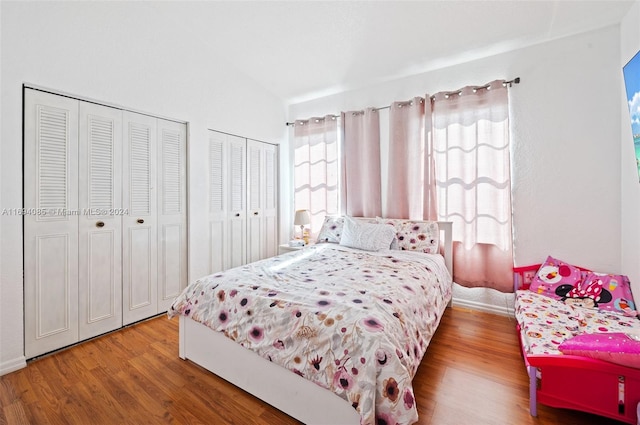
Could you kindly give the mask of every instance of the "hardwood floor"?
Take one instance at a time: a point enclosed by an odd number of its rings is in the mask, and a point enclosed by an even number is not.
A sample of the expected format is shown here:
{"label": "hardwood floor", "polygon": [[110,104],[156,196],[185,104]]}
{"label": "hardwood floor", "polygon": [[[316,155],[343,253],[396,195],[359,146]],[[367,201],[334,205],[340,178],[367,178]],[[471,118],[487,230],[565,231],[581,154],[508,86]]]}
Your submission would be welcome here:
{"label": "hardwood floor", "polygon": [[[178,321],[161,316],[33,361],[25,368],[0,378],[0,424],[256,424],[298,424],[293,419],[192,363],[178,359]],[[583,413],[539,406],[537,418],[530,417],[528,410],[528,379],[519,352],[513,319],[453,307],[447,310],[414,380],[420,424],[454,425],[507,424],[615,424],[619,422]]]}

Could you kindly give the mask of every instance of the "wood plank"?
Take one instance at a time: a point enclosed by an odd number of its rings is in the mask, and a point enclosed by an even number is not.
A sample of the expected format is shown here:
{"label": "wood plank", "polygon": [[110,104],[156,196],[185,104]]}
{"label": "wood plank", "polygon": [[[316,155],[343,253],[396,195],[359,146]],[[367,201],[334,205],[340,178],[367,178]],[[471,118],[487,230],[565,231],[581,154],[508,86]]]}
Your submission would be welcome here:
{"label": "wood plank", "polygon": [[[0,377],[0,424],[79,424],[198,423],[273,424],[294,425],[297,421],[196,365],[178,358],[178,322],[163,315],[30,362],[26,368]],[[614,424],[618,422],[593,415],[562,409],[538,406],[538,418],[532,418],[528,411],[528,379],[519,350],[513,318],[450,307],[446,312],[414,379],[414,387],[419,416],[418,424],[499,424],[508,423],[544,425],[571,423],[590,425]]]}
{"label": "wood plank", "polygon": [[0,423],[15,424],[28,424],[29,420],[25,411],[23,404],[18,401],[6,405],[2,405],[2,412],[4,417],[4,421],[0,421]]}

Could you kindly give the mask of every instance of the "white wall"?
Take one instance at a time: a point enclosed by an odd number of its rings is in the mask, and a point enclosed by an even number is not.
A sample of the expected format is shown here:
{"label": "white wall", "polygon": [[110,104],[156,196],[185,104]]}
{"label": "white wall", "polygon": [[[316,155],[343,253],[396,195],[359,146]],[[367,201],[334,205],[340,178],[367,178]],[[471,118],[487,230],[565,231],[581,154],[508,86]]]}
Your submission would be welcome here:
{"label": "white wall", "polygon": [[[290,106],[289,120],[372,106],[385,106],[396,100],[407,100],[417,95],[481,84],[495,79],[521,77],[522,83],[510,89],[512,112],[512,164],[515,264],[519,266],[540,263],[549,255],[599,271],[622,272],[621,256],[620,129],[621,79],[620,62],[620,31],[616,26],[557,40],[358,90],[338,94]],[[462,297],[477,297],[476,301],[504,306],[502,297],[495,298],[486,291],[469,291],[456,294]]]}
{"label": "white wall", "polygon": [[[187,121],[189,125],[189,274],[191,278],[207,274],[208,261],[207,218],[206,186],[207,128],[215,129],[277,144],[285,137],[285,108],[281,100],[248,78],[231,64],[217,62],[215,50],[208,41],[189,37],[195,14],[189,8],[198,6],[177,2],[68,2],[51,4],[46,2],[1,2],[1,137],[0,159],[1,163],[0,197],[2,209],[22,207],[22,83],[28,83],[165,117]],[[0,246],[0,375],[24,365],[23,348],[22,220],[16,216],[1,216],[2,235]]]}
{"label": "white wall", "polygon": [[[640,185],[636,166],[632,135],[629,120],[628,107],[626,101],[626,96],[621,96],[621,165],[622,179],[621,183],[622,207],[621,213],[622,231],[622,269],[629,275],[635,296],[636,304],[640,304]],[[622,21],[621,26],[621,53],[620,70],[640,49],[640,1],[636,1],[634,5]],[[621,90],[624,94],[624,83],[621,83]]]}

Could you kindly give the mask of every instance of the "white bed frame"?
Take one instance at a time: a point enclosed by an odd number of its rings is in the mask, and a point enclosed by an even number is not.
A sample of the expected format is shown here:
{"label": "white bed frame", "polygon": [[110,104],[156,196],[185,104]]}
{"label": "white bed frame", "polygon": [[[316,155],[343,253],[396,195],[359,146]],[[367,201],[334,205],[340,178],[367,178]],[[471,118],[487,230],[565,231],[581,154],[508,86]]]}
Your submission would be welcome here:
{"label": "white bed frame", "polygon": [[[356,410],[344,399],[310,381],[303,378],[241,346],[224,335],[186,317],[179,316],[179,358],[188,359],[300,421],[309,425],[341,424],[339,425],[360,424],[360,417]],[[452,274],[452,222],[438,222],[440,230],[446,267]]]}

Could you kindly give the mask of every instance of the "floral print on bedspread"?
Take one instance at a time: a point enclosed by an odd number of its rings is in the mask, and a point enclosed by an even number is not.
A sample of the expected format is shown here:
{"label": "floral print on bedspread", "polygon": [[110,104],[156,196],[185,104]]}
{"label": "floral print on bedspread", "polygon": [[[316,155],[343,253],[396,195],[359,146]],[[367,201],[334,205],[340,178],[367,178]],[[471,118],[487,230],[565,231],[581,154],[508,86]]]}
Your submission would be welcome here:
{"label": "floral print on bedspread", "polygon": [[623,332],[627,332],[633,329],[640,331],[640,320],[610,311],[589,309],[566,304],[559,300],[527,290],[517,290],[516,294],[515,311],[516,319],[520,327],[521,338],[528,354],[562,354],[557,347],[565,340],[582,333]]}
{"label": "floral print on bedspread", "polygon": [[362,424],[412,424],[418,419],[412,385],[412,380],[451,295],[451,279],[440,256],[393,251],[365,252],[327,244],[323,244],[208,276],[191,283],[174,302],[168,316],[182,314],[221,332],[241,345],[344,398],[359,412]]}

